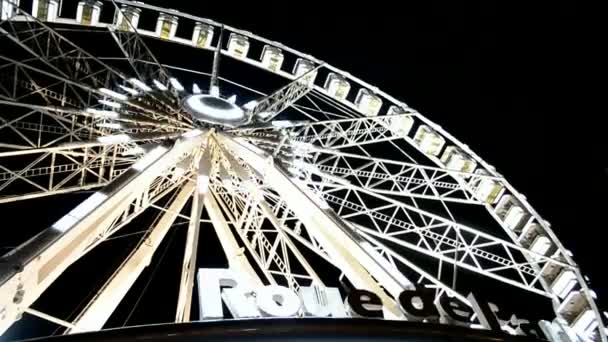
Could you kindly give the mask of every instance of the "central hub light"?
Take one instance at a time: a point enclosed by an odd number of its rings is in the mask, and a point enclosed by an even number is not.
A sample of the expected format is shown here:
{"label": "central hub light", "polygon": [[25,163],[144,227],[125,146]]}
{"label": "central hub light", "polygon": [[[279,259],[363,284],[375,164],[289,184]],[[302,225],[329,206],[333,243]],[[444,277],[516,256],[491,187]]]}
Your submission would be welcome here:
{"label": "central hub light", "polygon": [[199,94],[197,95],[192,95],[186,98],[183,103],[184,110],[190,114],[194,120],[206,123],[234,127],[248,123],[248,118],[240,107],[224,99],[210,95],[205,95]]}

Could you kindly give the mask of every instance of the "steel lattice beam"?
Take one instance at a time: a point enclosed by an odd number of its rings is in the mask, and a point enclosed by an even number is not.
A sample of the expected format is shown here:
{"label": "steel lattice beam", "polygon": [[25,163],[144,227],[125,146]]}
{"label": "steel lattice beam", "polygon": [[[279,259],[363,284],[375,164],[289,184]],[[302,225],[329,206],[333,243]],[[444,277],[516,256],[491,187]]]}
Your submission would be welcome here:
{"label": "steel lattice beam", "polygon": [[157,178],[200,147],[202,135],[181,139],[170,149],[158,146],[143,157],[121,176],[104,189],[95,193],[77,207],[46,230],[5,256],[0,273],[0,297],[3,303],[11,303],[6,308],[0,322],[0,331],[4,332],[20,315],[23,310],[31,305],[66,268],[79,258],[86,249],[127,209],[134,200],[139,203],[146,200],[143,195],[148,193],[148,187]]}

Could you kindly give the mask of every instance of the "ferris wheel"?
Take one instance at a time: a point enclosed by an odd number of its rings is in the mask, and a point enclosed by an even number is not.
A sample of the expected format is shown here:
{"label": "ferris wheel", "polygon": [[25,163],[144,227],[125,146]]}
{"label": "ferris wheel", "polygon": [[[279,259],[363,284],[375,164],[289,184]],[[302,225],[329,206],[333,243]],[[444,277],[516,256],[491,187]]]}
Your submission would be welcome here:
{"label": "ferris wheel", "polygon": [[[377,294],[386,319],[409,320],[399,303],[402,292],[421,288],[432,294],[433,303],[453,297],[466,307],[476,306],[470,292],[483,293],[499,287],[546,301],[552,316],[541,322],[538,332],[553,341],[608,341],[602,315],[595,303],[595,296],[572,257],[546,222],[505,178],[468,147],[419,112],[381,90],[323,61],[268,39],[205,18],[132,1],[80,1],[70,16],[59,15],[70,11],[55,0],[1,0],[0,35],[0,203],[7,204],[62,194],[87,192],[87,198],[56,221],[5,253],[0,264],[0,334],[15,326],[25,314],[36,316],[63,327],[65,334],[101,330],[178,223],[187,229],[181,265],[175,322],[190,322],[194,293],[198,293],[200,307],[208,295],[197,281],[197,251],[206,247],[200,237],[203,232],[214,232],[231,269],[253,287],[278,286],[302,295],[343,284]],[[138,241],[74,316],[63,317],[36,309],[36,303],[53,283],[70,273],[70,266],[112,238],[122,235],[142,216],[153,218],[141,233],[133,235]],[[523,333],[518,318],[499,319],[502,329],[513,334]],[[159,60],[153,47],[176,51],[172,61]],[[479,316],[470,315],[470,327],[485,327]],[[287,316],[304,317],[307,311],[300,307]],[[179,65],[182,52],[197,60]],[[153,18],[155,26],[139,25],[141,18]],[[199,319],[217,317],[201,309]],[[178,31],[178,24],[192,29]]]}

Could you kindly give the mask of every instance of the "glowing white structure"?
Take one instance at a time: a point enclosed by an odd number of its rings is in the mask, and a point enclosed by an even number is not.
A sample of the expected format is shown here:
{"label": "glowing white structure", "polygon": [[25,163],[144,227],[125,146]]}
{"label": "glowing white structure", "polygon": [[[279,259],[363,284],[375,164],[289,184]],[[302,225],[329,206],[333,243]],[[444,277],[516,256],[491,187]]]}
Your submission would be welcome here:
{"label": "glowing white structure", "polygon": [[[21,51],[0,51],[3,70],[23,70],[18,73],[3,73],[2,122],[0,145],[0,204],[86,190],[93,194],[36,236],[4,255],[0,268],[0,334],[29,313],[66,327],[65,333],[102,329],[180,217],[187,225],[175,322],[190,321],[199,233],[203,224],[215,232],[232,268],[247,276],[247,284],[283,286],[295,292],[302,287],[331,285],[340,281],[379,294],[387,318],[406,319],[397,302],[400,292],[415,287],[431,289],[438,300],[449,295],[472,307],[465,286],[455,281],[474,273],[479,292],[492,287],[486,285],[497,281],[522,294],[547,298],[556,318],[542,326],[547,335],[607,342],[605,328],[594,297],[578,267],[546,221],[508,181],[467,146],[421,114],[377,88],[315,58],[253,34],[206,19],[133,1],[120,0],[120,8],[88,0],[79,2],[75,18],[58,18],[57,0],[34,0],[26,6],[22,1],[2,2],[2,18],[14,22],[1,28],[3,39],[11,39]],[[30,307],[57,279],[69,273],[71,265],[113,235],[120,235],[134,218],[160,210],[140,242],[75,318],[68,319]],[[161,63],[145,42],[150,38],[169,49],[181,44],[195,53],[213,54],[212,82],[207,83],[208,64],[197,70]],[[267,94],[219,76],[219,64],[226,56],[243,67],[258,68],[284,83]],[[53,28],[55,22],[108,35],[112,44],[102,60]],[[464,207],[486,218],[489,226],[478,227],[460,221],[455,213]],[[152,15],[150,22],[158,21],[154,32],[137,26],[141,15]],[[289,295],[288,316],[303,316],[295,296]],[[99,21],[101,11],[116,11],[113,23]],[[183,38],[177,30],[177,22],[195,27]],[[244,95],[222,88],[225,82],[242,90]],[[277,307],[266,308],[266,313],[278,311]],[[204,211],[212,219],[201,220]],[[5,115],[24,112],[9,119]]]}

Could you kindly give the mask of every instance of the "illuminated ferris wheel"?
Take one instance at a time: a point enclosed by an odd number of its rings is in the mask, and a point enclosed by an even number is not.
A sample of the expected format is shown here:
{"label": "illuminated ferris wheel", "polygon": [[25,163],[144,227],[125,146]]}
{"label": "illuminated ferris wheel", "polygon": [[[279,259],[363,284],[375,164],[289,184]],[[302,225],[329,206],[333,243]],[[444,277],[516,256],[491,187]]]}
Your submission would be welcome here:
{"label": "illuminated ferris wheel", "polygon": [[[462,143],[415,110],[373,86],[314,57],[247,32],[189,14],[125,0],[79,2],[72,15],[55,0],[1,0],[0,37],[0,203],[6,204],[60,194],[90,192],[87,198],[48,227],[2,256],[0,267],[0,334],[19,323],[23,315],[34,315],[63,327],[66,334],[101,330],[172,230],[181,223],[186,230],[175,322],[190,322],[193,294],[198,292],[199,320],[221,318],[222,297],[234,318],[272,316],[301,317],[314,314],[312,307],[322,307],[339,283],[377,295],[383,318],[410,321],[420,304],[404,308],[403,291],[429,295],[443,318],[442,303],[449,297],[466,317],[470,328],[489,328],[475,308],[480,305],[469,293],[485,293],[498,286],[546,300],[553,316],[534,328],[552,341],[608,341],[600,312],[579,268],[549,226],[501,174]],[[133,248],[74,316],[68,318],[35,309],[35,303],[54,282],[70,273],[69,267],[109,239],[122,235],[142,216],[152,217]],[[200,237],[203,231],[214,232],[228,262],[228,269],[246,293],[221,294],[204,281],[214,276],[211,267],[198,271],[197,251],[206,247]],[[521,320],[497,319],[501,329],[512,334],[525,333]],[[175,51],[174,61],[158,60],[152,46]],[[345,306],[330,312],[336,317],[362,315]],[[267,290],[271,295],[270,308],[258,303]],[[198,62],[179,64],[181,51]],[[143,17],[153,19],[155,26],[145,27]]]}

